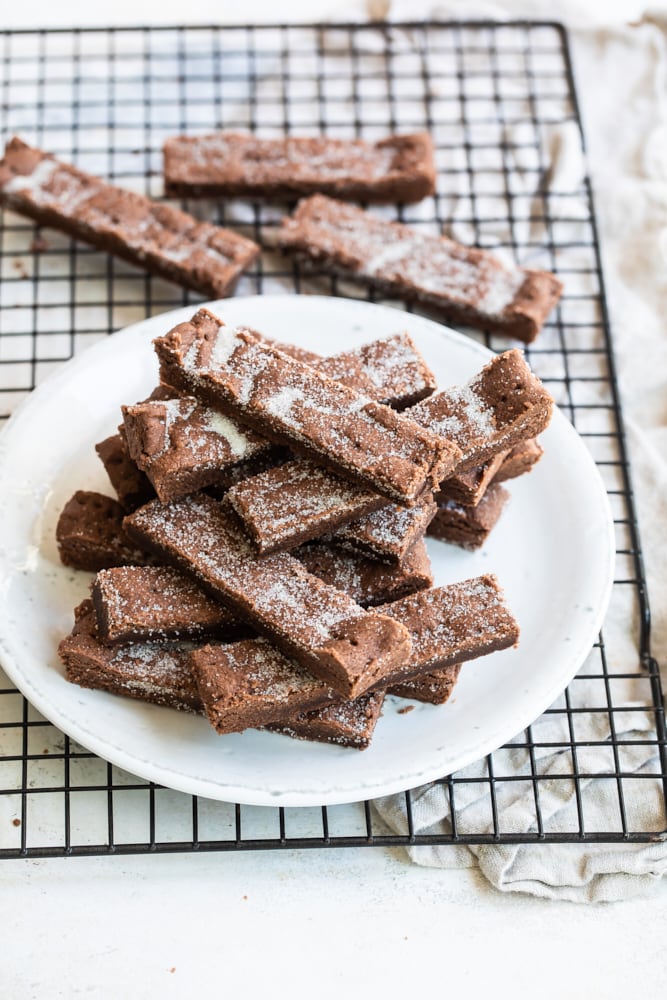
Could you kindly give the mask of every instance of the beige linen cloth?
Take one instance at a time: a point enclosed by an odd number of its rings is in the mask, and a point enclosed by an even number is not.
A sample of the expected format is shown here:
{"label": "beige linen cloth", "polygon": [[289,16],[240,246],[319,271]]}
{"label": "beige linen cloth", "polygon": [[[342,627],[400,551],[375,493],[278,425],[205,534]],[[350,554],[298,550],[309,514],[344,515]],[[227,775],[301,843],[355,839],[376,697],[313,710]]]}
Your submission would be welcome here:
{"label": "beige linen cloth", "polygon": [[[366,10],[373,18],[402,19],[471,17],[561,19],[569,26],[596,200],[617,365],[620,378],[653,617],[653,653],[667,667],[667,335],[667,13],[643,11],[641,4],[507,3],[478,5],[456,1],[429,5],[369,0]],[[539,845],[411,848],[408,855],[417,864],[445,867],[476,866],[497,889],[584,902],[621,900],[648,892],[667,871],[667,842],[650,845]],[[537,754],[536,769],[547,778],[540,785],[540,806],[549,832],[572,832],[578,828],[574,786],[557,778],[573,769],[569,753],[542,751]],[[618,829],[618,798],[614,780],[585,778],[586,773],[613,771],[609,746],[593,747],[580,764],[587,830]],[[551,189],[576,190],[584,168],[578,135],[567,126],[555,126],[546,139]],[[658,781],[648,779],[625,782],[624,796],[633,829],[664,830],[667,826]],[[459,833],[493,831],[487,785],[472,781],[456,786],[456,825]],[[505,830],[534,831],[536,806],[529,781],[498,785],[497,806]],[[433,783],[413,792],[412,822],[415,832],[450,832],[447,788]],[[605,630],[614,629],[614,647],[630,670],[636,669],[637,653],[630,636],[637,633],[632,609],[616,596]],[[623,748],[622,769],[632,775],[659,771],[654,749],[638,745]],[[404,795],[376,799],[373,807],[393,831],[407,833]],[[530,774],[532,764],[525,749],[510,747],[494,754],[495,767],[513,775]],[[531,726],[533,737],[542,743],[567,739],[565,716],[545,715]],[[638,741],[653,722],[641,712],[616,715],[616,736]],[[606,741],[611,736],[606,715],[583,714],[577,740]],[[633,679],[614,682],[615,704],[639,705]],[[451,205],[451,234],[467,243],[473,238],[455,203]],[[593,681],[577,680],[574,690],[581,706],[598,704]],[[484,760],[458,773],[461,778],[485,778]],[[361,8],[351,5],[337,10],[340,19],[359,17]],[[484,227],[486,241],[508,234]],[[519,246],[529,234],[516,234]]]}

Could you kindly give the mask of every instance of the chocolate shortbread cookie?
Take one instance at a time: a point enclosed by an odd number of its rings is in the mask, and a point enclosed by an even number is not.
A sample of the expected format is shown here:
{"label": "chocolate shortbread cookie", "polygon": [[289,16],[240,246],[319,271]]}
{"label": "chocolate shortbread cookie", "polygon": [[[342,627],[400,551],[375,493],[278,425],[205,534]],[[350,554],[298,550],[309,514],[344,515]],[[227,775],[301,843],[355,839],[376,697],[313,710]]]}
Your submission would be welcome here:
{"label": "chocolate shortbread cookie", "polygon": [[506,335],[528,343],[534,340],[562,292],[562,283],[550,272],[506,266],[489,251],[462,245],[448,238],[421,231],[401,223],[387,221],[357,207],[318,194],[299,202],[293,216],[284,218],[278,231],[265,231],[264,240],[304,262],[344,276],[378,289],[384,294],[422,302],[439,310],[445,319],[468,326]]}
{"label": "chocolate shortbread cookie", "polygon": [[472,507],[461,505],[451,500],[438,504],[438,509],[427,529],[427,535],[469,550],[478,549],[483,545],[499,519],[510,495],[501,485],[492,482],[478,504]]}
{"label": "chocolate shortbread cookie", "polygon": [[66,504],[59,517],[56,528],[56,542],[62,563],[76,569],[96,572],[107,567],[129,565],[147,565],[157,563],[156,559],[129,540],[122,527],[126,512],[118,501],[93,491],[77,491]]}
{"label": "chocolate shortbread cookie", "polygon": [[430,561],[424,541],[420,538],[406,555],[400,566],[388,565],[354,551],[344,550],[330,543],[310,543],[296,550],[294,554],[309,571],[331,585],[344,591],[363,607],[373,607],[392,601],[432,586],[433,578]]}
{"label": "chocolate shortbread cookie", "polygon": [[462,456],[454,472],[458,473],[483,464],[520,443],[541,433],[549,424],[553,410],[553,398],[527,364],[521,351],[514,349],[496,356],[466,384],[445,389],[418,403],[407,412],[411,418],[436,434],[448,437],[460,447]]}
{"label": "chocolate shortbread cookie", "polygon": [[381,607],[382,611],[403,624],[409,632],[412,640],[412,655],[392,672],[385,675],[381,684],[373,685],[370,690],[380,687],[391,689],[414,678],[516,645],[519,638],[519,627],[505,601],[504,595],[496,577],[490,573],[458,583],[422,591]]}
{"label": "chocolate shortbread cookie", "polygon": [[244,481],[228,490],[225,500],[233,509],[241,521],[257,552],[262,554],[282,550],[292,549],[310,540],[317,538],[362,515],[386,505],[386,498],[373,490],[365,490],[307,460],[289,462]]}
{"label": "chocolate shortbread cookie", "polygon": [[427,493],[411,507],[405,507],[395,504],[386,505],[347,524],[333,533],[330,540],[341,547],[353,549],[383,562],[400,566],[417,541],[424,536],[426,529],[436,512],[437,506],[431,493]]}
{"label": "chocolate shortbread cookie", "polygon": [[473,507],[479,503],[507,457],[508,452],[500,452],[484,464],[464,471],[456,472],[441,484],[440,489],[435,495],[436,502],[441,503],[451,500],[463,505]]}
{"label": "chocolate shortbread cookie", "polygon": [[458,679],[462,664],[454,664],[449,666],[391,686],[387,693],[404,698],[437,705],[445,704],[449,699]]}
{"label": "chocolate shortbread cookie", "polygon": [[294,738],[310,741],[322,742],[362,750],[368,747],[381,712],[385,696],[384,692],[374,692],[352,701],[340,702],[318,709],[296,715],[289,722],[270,724],[266,728],[272,731]]}
{"label": "chocolate shortbread cookie", "polygon": [[153,273],[215,299],[231,294],[239,277],[258,257],[260,249],[254,242],[230,230],[197,220],[187,213],[134,192],[111,185],[15,138],[6,145],[0,165],[0,203],[47,226],[59,230]]}
{"label": "chocolate shortbread cookie", "polygon": [[325,136],[265,138],[234,132],[220,132],[201,136],[176,136],[164,142],[164,166],[165,186],[168,193],[185,196],[261,197],[267,199],[289,199],[320,191],[344,199],[379,202],[415,202],[434,192],[435,186],[435,170],[432,141],[428,134],[392,135],[375,142],[367,142],[361,139],[336,139]]}
{"label": "chocolate shortbread cookie", "polygon": [[97,636],[95,614],[92,602],[88,599],[75,609],[75,624],[72,633],[59,643],[58,652],[66,668],[66,679],[83,687],[101,690],[155,704],[192,712],[201,712],[202,708],[197,686],[189,664],[190,648],[187,644],[171,643],[124,643],[111,646],[103,644]]}
{"label": "chocolate shortbread cookie", "polygon": [[138,467],[129,453],[125,436],[120,431],[95,445],[95,449],[106,471],[120,503],[127,512],[132,511],[155,497],[155,491],[149,479]]}
{"label": "chocolate shortbread cookie", "polygon": [[542,457],[544,450],[538,441],[530,439],[518,444],[506,455],[494,478],[494,482],[499,483],[519,477],[532,470],[534,466]]}
{"label": "chocolate shortbread cookie", "polygon": [[102,570],[97,573],[92,589],[92,598],[97,616],[98,636],[103,642],[152,642],[162,640],[189,640],[215,638],[234,638],[249,632],[248,627],[229,609],[205,593],[190,578],[170,567],[150,567],[122,566]]}
{"label": "chocolate shortbread cookie", "polygon": [[190,658],[190,666],[195,678],[206,716],[218,733],[240,732],[248,728],[261,727],[273,722],[284,722],[301,713],[335,701],[340,695],[325,682],[314,677],[310,671],[292,658],[285,655],[262,637],[228,644],[208,644],[193,651]]}

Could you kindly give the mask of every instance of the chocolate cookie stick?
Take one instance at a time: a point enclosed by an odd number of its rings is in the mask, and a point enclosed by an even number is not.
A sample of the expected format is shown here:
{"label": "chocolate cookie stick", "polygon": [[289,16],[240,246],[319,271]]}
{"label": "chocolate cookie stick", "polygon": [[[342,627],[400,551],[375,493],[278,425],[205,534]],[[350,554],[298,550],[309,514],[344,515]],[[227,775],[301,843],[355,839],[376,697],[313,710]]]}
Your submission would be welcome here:
{"label": "chocolate cookie stick", "polygon": [[541,458],[544,451],[538,441],[531,439],[519,443],[506,455],[500,467],[494,477],[494,482],[499,483],[521,476],[530,471]]}
{"label": "chocolate cookie stick", "polygon": [[59,517],[56,528],[56,542],[62,563],[75,569],[95,572],[106,567],[129,565],[145,565],[155,563],[156,559],[132,543],[124,532],[122,525],[126,512],[118,501],[93,491],[77,491],[66,504]]}
{"label": "chocolate cookie stick", "polygon": [[314,361],[308,362],[329,378],[336,380],[377,402],[402,410],[431,395],[437,387],[435,376],[407,332],[400,332],[393,335],[371,341],[352,350],[342,352]]}
{"label": "chocolate cookie stick", "polygon": [[440,489],[434,496],[437,503],[445,503],[450,500],[463,505],[472,507],[478,504],[500,469],[509,452],[500,452],[484,464],[461,472],[456,472],[441,484]]}
{"label": "chocolate cookie stick", "polygon": [[71,635],[62,640],[58,648],[59,654],[65,665],[67,679],[83,687],[101,690],[176,709],[194,712],[202,712],[200,697],[189,663],[190,646],[174,643],[131,643],[108,646],[100,642],[97,636],[94,610],[91,600],[86,600],[75,609],[75,624]]}
{"label": "chocolate cookie stick", "polygon": [[95,445],[95,450],[103,465],[120,503],[128,513],[155,497],[155,490],[147,477],[138,467],[129,453],[125,436],[118,432]]}
{"label": "chocolate cookie stick", "polygon": [[314,677],[310,671],[292,658],[285,655],[262,637],[228,644],[209,644],[193,651],[190,657],[190,667],[195,678],[206,716],[218,733],[240,732],[248,728],[258,728],[273,722],[289,721],[293,716],[337,700],[341,696],[323,681]]}
{"label": "chocolate cookie stick", "polygon": [[152,642],[163,640],[188,640],[218,638],[234,638],[249,632],[248,627],[228,608],[208,595],[185,575],[169,567],[148,567],[122,566],[102,570],[97,573],[92,589],[92,598],[97,618],[97,632],[100,640],[107,643]]}
{"label": "chocolate cookie stick", "polygon": [[403,698],[439,705],[446,703],[450,697],[458,679],[462,664],[458,663],[391,686],[387,693]]}
{"label": "chocolate cookie stick", "polygon": [[319,577],[325,582],[347,593],[362,607],[372,607],[392,601],[432,586],[433,578],[429,556],[423,539],[419,539],[404,558],[400,566],[389,565],[367,557],[356,551],[347,551],[329,543],[312,543],[301,547],[293,553],[311,573]]}
{"label": "chocolate cookie stick", "polygon": [[454,468],[460,457],[459,449],[446,439],[432,434],[405,416],[379,404],[270,347],[252,333],[226,326],[208,310],[200,310],[189,323],[183,323],[155,342],[164,382],[190,393],[269,438],[287,446],[348,479],[399,501],[408,502],[420,495],[427,486],[436,486]]}
{"label": "chocolate cookie stick", "polygon": [[386,675],[381,683],[370,688],[382,687],[392,690],[410,680],[517,644],[519,637],[519,626],[505,603],[504,595],[495,575],[487,574],[457,583],[420,592],[383,606],[382,611],[403,624],[409,631],[412,642],[412,655],[393,671]]}
{"label": "chocolate cookie stick", "polygon": [[261,249],[252,241],[232,231],[196,219],[182,211],[139,194],[109,184],[15,138],[7,144],[0,166],[0,203],[45,225],[57,229],[162,277],[197,291],[211,299],[230,295],[239,277],[257,258]]}
{"label": "chocolate cookie stick", "polygon": [[442,541],[450,543],[469,550],[476,550],[482,546],[499,519],[510,495],[501,485],[492,482],[477,506],[465,506],[450,500],[438,504],[437,512],[427,528],[427,534]]}
{"label": "chocolate cookie stick", "polygon": [[445,389],[418,403],[407,412],[412,419],[439,435],[447,436],[459,445],[463,456],[454,470],[458,473],[485,463],[497,455],[542,432],[550,423],[554,400],[526,362],[521,351],[514,349],[496,356],[475,376],[466,384]]}
{"label": "chocolate cookie stick", "polygon": [[358,139],[335,139],[327,137],[285,137],[269,139],[233,132],[221,132],[200,136],[176,136],[164,142],[164,166],[165,186],[168,193],[185,196],[232,196],[288,199],[320,191],[345,199],[373,202],[415,202],[433,193],[435,186],[435,171],[432,142],[428,134],[394,135],[373,143]]}
{"label": "chocolate cookie stick", "polygon": [[150,400],[122,407],[125,434],[129,453],[139,469],[145,473],[159,498],[165,501],[227,481],[229,470],[268,454],[275,447],[259,434],[241,426],[232,419],[202,404],[192,395],[161,400]]}
{"label": "chocolate cookie stick", "polygon": [[385,692],[374,692],[352,701],[340,702],[311,711],[298,714],[287,722],[270,724],[266,726],[268,730],[298,739],[327,743],[362,750],[369,746],[375,727],[380,716],[385,696]]}
{"label": "chocolate cookie stick", "polygon": [[529,439],[518,444],[508,452],[501,452],[484,464],[462,472],[456,472],[443,483],[435,498],[439,504],[450,500],[467,507],[474,507],[479,503],[489,486],[493,483],[498,484],[510,479],[519,477],[530,471],[543,455],[543,449],[535,439]]}
{"label": "chocolate cookie stick", "polygon": [[231,506],[241,521],[257,552],[263,554],[296,547],[310,540],[320,537],[365,513],[386,505],[386,498],[373,490],[365,490],[306,460],[288,462],[237,484],[226,493],[225,502]]}
{"label": "chocolate cookie stick", "polygon": [[396,504],[386,505],[347,524],[337,530],[331,537],[331,541],[345,548],[350,548],[392,565],[401,565],[407,554],[413,547],[416,541],[423,536],[437,509],[432,494],[428,493],[411,507],[403,507]]}
{"label": "chocolate cookie stick", "polygon": [[263,337],[266,343],[300,361],[318,369],[321,373],[344,384],[376,401],[400,410],[431,394],[436,388],[435,376],[407,332],[400,332],[389,336],[373,340],[356,348],[324,357],[301,347]]}
{"label": "chocolate cookie stick", "polygon": [[408,631],[386,616],[365,611],[348,596],[307,572],[301,563],[284,552],[257,558],[246,538],[216,501],[204,495],[195,495],[165,504],[155,500],[126,518],[123,526],[131,538],[196,578],[204,588],[222,600],[242,618],[322,680],[350,699],[361,694],[378,678],[409,655],[410,643]]}
{"label": "chocolate cookie stick", "polygon": [[561,282],[550,272],[506,267],[489,251],[463,246],[450,239],[426,233],[397,222],[388,222],[359,208],[319,195],[300,201],[293,216],[284,218],[278,231],[264,233],[267,242],[309,264],[316,265],[409,301],[416,300],[437,308],[446,320],[506,335],[528,343],[534,340],[562,292]]}

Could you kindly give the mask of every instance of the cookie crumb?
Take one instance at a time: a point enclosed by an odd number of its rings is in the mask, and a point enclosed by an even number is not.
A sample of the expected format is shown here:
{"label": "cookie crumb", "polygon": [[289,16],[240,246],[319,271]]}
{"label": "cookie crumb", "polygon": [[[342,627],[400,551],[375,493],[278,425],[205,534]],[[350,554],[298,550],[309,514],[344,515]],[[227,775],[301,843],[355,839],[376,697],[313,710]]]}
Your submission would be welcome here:
{"label": "cookie crumb", "polygon": [[398,715],[399,714],[405,714],[410,712],[414,710],[415,705],[407,705],[397,710]]}
{"label": "cookie crumb", "polygon": [[12,824],[16,827],[18,827],[21,825],[21,821],[19,818],[15,818],[12,820]]}
{"label": "cookie crumb", "polygon": [[37,253],[45,251],[49,248],[49,244],[47,240],[42,237],[38,236],[33,239],[30,245],[30,249],[32,253]]}

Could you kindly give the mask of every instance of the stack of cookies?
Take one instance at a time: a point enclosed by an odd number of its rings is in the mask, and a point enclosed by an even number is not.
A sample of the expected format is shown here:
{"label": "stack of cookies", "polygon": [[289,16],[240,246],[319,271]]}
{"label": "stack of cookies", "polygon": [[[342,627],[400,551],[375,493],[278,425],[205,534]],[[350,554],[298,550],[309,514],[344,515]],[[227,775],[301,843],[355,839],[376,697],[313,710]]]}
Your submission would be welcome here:
{"label": "stack of cookies", "polygon": [[96,573],[90,598],[76,609],[74,630],[59,646],[69,679],[77,684],[204,714],[220,734],[261,727],[296,737],[361,748],[368,746],[386,694],[440,704],[448,699],[463,662],[517,644],[519,630],[495,577],[487,575],[435,588],[424,535],[469,548],[482,545],[507,499],[500,482],[529,470],[542,452],[535,439],[549,423],[553,401],[516,349],[495,357],[468,384],[438,390],[432,373],[407,334],[399,334],[329,358],[269,341],[253,330],[230,328],[204,308],[155,342],[161,383],[148,399],[123,406],[120,428],[96,447],[119,499],[78,491],[62,511],[56,533],[63,563]]}
{"label": "stack of cookies", "polygon": [[[401,334],[331,357],[272,343],[252,330],[230,329],[204,309],[156,342],[161,383],[147,399],[122,406],[122,424],[96,447],[118,498],[78,490],[61,513],[56,534],[63,563],[96,574],[90,598],[76,609],[74,631],[59,646],[69,679],[82,685],[204,714],[221,734],[261,726],[299,737],[367,747],[386,693],[440,704],[449,697],[462,662],[517,643],[518,629],[494,576],[483,576],[447,587],[434,587],[425,535],[474,550],[484,543],[509,497],[500,482],[528,471],[542,453],[536,439],[549,422],[553,402],[516,349],[497,356],[466,385],[440,389],[409,337]],[[505,264],[489,252],[398,223],[346,202],[397,203],[417,202],[436,191],[433,144],[429,134],[391,135],[375,142],[317,137],[261,138],[229,132],[167,139],[164,149],[165,192],[194,200],[199,197],[301,200],[278,225],[261,233],[261,241],[311,267],[347,277],[389,296],[422,303],[449,320],[530,343],[563,291],[554,274]],[[0,204],[212,299],[227,296],[261,251],[248,237],[100,179],[14,137],[0,159]]]}

